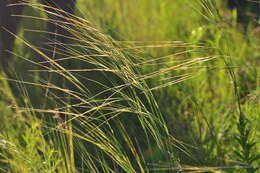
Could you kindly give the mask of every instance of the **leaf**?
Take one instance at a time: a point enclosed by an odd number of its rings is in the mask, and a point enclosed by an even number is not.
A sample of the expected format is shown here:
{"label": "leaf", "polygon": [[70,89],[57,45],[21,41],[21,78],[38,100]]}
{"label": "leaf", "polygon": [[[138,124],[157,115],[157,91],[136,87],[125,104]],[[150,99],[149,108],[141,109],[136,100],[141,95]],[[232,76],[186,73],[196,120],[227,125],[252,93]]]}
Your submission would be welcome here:
{"label": "leaf", "polygon": [[260,154],[256,155],[258,156],[254,156],[248,160],[250,161],[248,162],[253,163],[255,161],[260,159]]}

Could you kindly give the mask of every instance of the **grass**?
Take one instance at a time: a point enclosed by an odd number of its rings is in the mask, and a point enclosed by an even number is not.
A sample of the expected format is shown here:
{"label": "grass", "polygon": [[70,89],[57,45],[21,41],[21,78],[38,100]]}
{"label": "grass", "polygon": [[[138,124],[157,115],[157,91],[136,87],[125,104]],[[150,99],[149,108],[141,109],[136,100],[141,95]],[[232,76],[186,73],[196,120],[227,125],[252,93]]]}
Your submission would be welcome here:
{"label": "grass", "polygon": [[[77,16],[70,16],[71,25],[64,25],[58,20],[59,25],[66,28],[71,34],[68,44],[54,42],[42,48],[39,44],[45,35],[44,27],[47,11],[34,1],[27,6],[21,25],[24,29],[18,33],[14,50],[16,65],[16,75],[6,77],[2,72],[0,90],[0,112],[2,116],[0,128],[0,171],[5,172],[177,172],[255,172],[259,169],[259,62],[259,42],[257,29],[249,26],[246,32],[236,22],[235,12],[230,14],[221,0],[212,1],[204,0],[190,2],[186,1],[154,0],[127,1],[123,3],[118,1],[109,0],[97,2],[79,0],[77,4]],[[39,59],[50,63],[39,63]],[[10,84],[16,88],[10,88]]]}

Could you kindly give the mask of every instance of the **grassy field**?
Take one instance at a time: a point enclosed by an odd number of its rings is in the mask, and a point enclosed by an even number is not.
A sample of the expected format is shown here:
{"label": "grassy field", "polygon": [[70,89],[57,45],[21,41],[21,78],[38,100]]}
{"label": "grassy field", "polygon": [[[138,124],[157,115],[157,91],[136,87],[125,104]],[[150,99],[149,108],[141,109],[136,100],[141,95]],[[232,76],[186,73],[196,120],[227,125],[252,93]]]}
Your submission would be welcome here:
{"label": "grassy field", "polygon": [[[260,129],[260,29],[249,24],[245,30],[237,21],[236,10],[230,11],[222,0],[98,0],[77,0],[76,16],[71,16],[72,24],[66,28],[71,34],[68,44],[52,43],[50,47],[43,45],[46,35],[46,11],[34,0],[25,9],[13,52],[14,60],[10,75],[0,73],[0,172],[30,173],[35,172],[72,172],[132,172],[207,172],[258,173],[260,164],[260,147],[259,143]],[[49,63],[38,63],[41,61],[49,61]]]}

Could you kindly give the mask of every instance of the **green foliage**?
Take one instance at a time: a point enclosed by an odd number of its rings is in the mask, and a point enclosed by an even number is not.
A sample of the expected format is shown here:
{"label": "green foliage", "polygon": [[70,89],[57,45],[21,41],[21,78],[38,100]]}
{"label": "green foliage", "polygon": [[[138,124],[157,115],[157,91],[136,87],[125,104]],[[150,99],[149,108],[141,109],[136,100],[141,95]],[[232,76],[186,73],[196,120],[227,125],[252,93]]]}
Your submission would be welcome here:
{"label": "green foliage", "polygon": [[[239,144],[241,148],[240,150],[236,151],[235,152],[235,153],[241,162],[241,163],[245,163],[252,167],[251,165],[260,158],[260,155],[252,152],[253,150],[253,146],[254,148],[257,143],[258,142],[251,141],[250,138],[251,133],[252,133],[248,127],[247,128],[248,123],[246,119],[245,120],[245,116],[242,111],[241,114],[239,118],[239,121],[237,125],[239,133],[239,136],[236,136],[235,138]],[[249,168],[248,167],[247,172],[251,173],[256,172],[257,169],[255,168]]]}
{"label": "green foliage", "polygon": [[[77,16],[72,16],[72,25],[64,26],[71,34],[70,43],[62,45],[63,49],[59,49],[57,42],[51,49],[56,51],[51,55],[39,48],[45,29],[46,11],[34,1],[27,6],[21,27],[28,30],[21,29],[17,37],[14,52],[16,56],[15,75],[8,79],[5,75],[1,73],[0,94],[0,172],[150,172],[243,172],[253,173],[258,171],[260,163],[259,154],[260,91],[259,28],[253,28],[250,24],[246,32],[236,21],[236,14],[227,10],[222,0],[174,0],[129,0],[123,1],[111,0],[91,1],[77,0]],[[49,61],[49,65],[37,63],[39,59]],[[37,20],[29,16],[39,16]],[[59,61],[53,61],[52,56]]]}

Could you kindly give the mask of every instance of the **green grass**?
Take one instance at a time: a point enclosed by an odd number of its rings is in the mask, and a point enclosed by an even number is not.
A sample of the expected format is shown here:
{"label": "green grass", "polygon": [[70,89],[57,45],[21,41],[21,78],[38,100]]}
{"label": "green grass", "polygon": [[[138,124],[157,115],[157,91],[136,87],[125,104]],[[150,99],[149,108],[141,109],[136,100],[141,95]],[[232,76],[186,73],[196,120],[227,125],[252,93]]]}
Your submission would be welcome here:
{"label": "green grass", "polygon": [[[237,24],[235,11],[229,12],[222,1],[197,0],[192,2],[187,0],[142,0],[126,1],[106,0],[97,2],[78,0],[76,21],[66,29],[71,33],[70,43],[66,44],[62,50],[57,48],[54,55],[61,61],[52,61],[51,56],[39,48],[44,36],[46,13],[40,5],[32,3],[26,8],[20,31],[17,35],[14,51],[15,59],[15,73],[7,78],[2,72],[0,76],[0,113],[1,117],[0,130],[0,172],[152,172],[176,172],[180,171],[195,172],[257,172],[260,164],[259,153],[260,92],[259,31],[249,25],[246,32]],[[49,66],[37,63],[39,59],[51,61]],[[59,45],[52,44],[50,51]],[[31,19],[36,15],[40,19]],[[17,87],[11,89],[9,85]]]}

